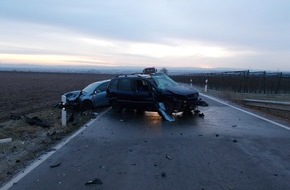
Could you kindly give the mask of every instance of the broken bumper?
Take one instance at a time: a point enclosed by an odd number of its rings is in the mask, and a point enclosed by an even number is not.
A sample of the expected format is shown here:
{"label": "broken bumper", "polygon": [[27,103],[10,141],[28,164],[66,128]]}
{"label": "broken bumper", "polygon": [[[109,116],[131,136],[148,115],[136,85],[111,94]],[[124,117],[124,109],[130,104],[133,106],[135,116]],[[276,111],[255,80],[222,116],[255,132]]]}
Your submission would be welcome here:
{"label": "broken bumper", "polygon": [[198,100],[194,101],[194,103],[193,104],[197,106],[207,107],[208,105],[208,103],[204,101],[200,98]]}
{"label": "broken bumper", "polygon": [[208,103],[204,101],[200,98],[199,99],[191,101],[175,102],[176,107],[175,108],[176,110],[181,111],[195,110],[198,106],[207,107],[208,105]]}

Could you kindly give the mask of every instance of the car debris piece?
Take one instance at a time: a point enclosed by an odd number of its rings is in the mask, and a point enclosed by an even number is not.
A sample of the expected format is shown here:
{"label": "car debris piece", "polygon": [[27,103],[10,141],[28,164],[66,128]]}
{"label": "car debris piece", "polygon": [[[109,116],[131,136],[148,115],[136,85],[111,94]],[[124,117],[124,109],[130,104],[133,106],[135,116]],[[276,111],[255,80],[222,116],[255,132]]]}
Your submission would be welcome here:
{"label": "car debris piece", "polygon": [[237,125],[232,125],[232,127],[237,127]]}
{"label": "car debris piece", "polygon": [[86,185],[98,184],[99,185],[103,184],[102,180],[98,178],[95,178],[95,179],[87,181],[85,184]]}
{"label": "car debris piece", "polygon": [[5,139],[0,139],[0,144],[3,143],[7,143],[12,142],[12,138],[3,138]]}
{"label": "car debris piece", "polygon": [[48,131],[47,136],[54,136],[56,133],[56,131],[51,131],[53,132],[49,132]]}
{"label": "car debris piece", "polygon": [[171,115],[169,115],[166,111],[166,109],[163,102],[159,102],[158,106],[159,105],[158,111],[159,110],[162,115],[166,120],[170,122],[175,121],[175,118]]}
{"label": "car debris piece", "polygon": [[46,128],[50,127],[50,123],[49,125],[47,122],[45,122],[39,118],[37,117],[36,116],[31,118],[25,115],[22,116],[24,117],[22,117],[24,121],[30,125],[36,125]]}
{"label": "car debris piece", "polygon": [[171,157],[170,158],[167,154],[166,157],[168,160],[172,160]]}
{"label": "car debris piece", "polygon": [[166,173],[164,172],[161,173],[162,178],[165,178],[166,177]]}
{"label": "car debris piece", "polygon": [[199,113],[198,116],[200,117],[204,117],[204,114],[203,113]]}
{"label": "car debris piece", "polygon": [[239,142],[235,139],[233,139],[233,142],[235,143]]}
{"label": "car debris piece", "polygon": [[51,165],[50,164],[50,168],[55,168],[61,165],[61,162],[56,162],[58,163],[55,163]]}

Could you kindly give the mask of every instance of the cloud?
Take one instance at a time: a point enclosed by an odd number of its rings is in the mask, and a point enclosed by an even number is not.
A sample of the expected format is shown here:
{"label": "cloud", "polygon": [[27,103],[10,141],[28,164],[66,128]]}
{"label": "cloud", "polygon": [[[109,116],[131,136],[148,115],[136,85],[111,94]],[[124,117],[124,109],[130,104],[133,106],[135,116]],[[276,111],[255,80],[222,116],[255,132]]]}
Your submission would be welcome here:
{"label": "cloud", "polygon": [[260,68],[273,68],[277,61],[286,65],[290,48],[290,17],[288,9],[290,2],[285,0],[269,1],[256,0],[221,1],[209,0],[200,1],[180,0],[157,0],[140,1],[126,0],[122,1],[112,0],[104,1],[86,0],[82,1],[72,0],[61,1],[55,0],[31,0],[15,1],[1,1],[0,14],[1,33],[0,38],[0,49],[3,54],[51,55],[78,57],[79,63],[98,62],[107,62],[113,65],[126,64],[153,62],[165,64],[165,60],[171,63],[175,60],[188,64],[198,61],[205,65],[209,65],[213,67],[228,66],[238,67],[248,60]]}

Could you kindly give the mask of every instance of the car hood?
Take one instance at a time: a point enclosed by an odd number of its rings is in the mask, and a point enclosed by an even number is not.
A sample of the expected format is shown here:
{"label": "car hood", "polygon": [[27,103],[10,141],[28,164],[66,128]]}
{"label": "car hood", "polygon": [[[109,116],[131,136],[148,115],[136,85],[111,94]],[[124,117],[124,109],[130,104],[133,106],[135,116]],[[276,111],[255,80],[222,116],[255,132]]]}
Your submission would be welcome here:
{"label": "car hood", "polygon": [[177,95],[186,96],[197,93],[199,92],[195,89],[191,87],[185,86],[173,86],[168,88],[167,87],[166,91]]}
{"label": "car hood", "polygon": [[74,101],[78,98],[81,93],[81,90],[78,90],[74,91],[68,92],[64,94],[66,97],[68,101]]}

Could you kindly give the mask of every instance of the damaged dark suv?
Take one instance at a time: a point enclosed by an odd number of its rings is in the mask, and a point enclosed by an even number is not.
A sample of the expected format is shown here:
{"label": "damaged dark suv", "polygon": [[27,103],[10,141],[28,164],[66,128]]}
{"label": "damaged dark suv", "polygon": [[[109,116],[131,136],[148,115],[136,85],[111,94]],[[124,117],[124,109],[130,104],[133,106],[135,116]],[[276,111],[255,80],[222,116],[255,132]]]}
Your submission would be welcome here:
{"label": "damaged dark suv", "polygon": [[200,98],[197,90],[189,86],[184,86],[179,84],[163,73],[157,73],[155,69],[144,69],[143,73],[139,74],[134,74],[118,76],[112,79],[111,80],[107,89],[107,98],[110,104],[115,111],[120,111],[124,108],[136,109],[138,112],[147,111],[156,111],[163,117],[168,120],[172,118],[171,114],[179,112],[189,112],[196,111],[198,106],[208,106],[208,104]]}

